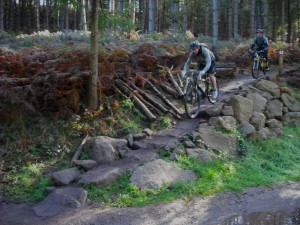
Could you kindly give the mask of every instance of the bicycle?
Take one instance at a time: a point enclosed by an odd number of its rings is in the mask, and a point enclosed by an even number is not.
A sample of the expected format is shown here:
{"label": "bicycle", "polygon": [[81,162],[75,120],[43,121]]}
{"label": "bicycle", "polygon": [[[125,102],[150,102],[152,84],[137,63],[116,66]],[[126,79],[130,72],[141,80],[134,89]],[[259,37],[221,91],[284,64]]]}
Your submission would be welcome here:
{"label": "bicycle", "polygon": [[[212,93],[211,95],[211,90],[213,87],[209,76],[207,73],[199,80],[197,79],[199,71],[189,71],[186,75],[186,82],[184,92],[185,93],[184,100],[184,104],[186,113],[188,117],[192,119],[197,117],[199,115],[201,106],[201,101],[202,101],[207,97],[210,103],[214,104],[217,100],[218,96],[217,94],[217,98],[213,98]],[[219,93],[219,84],[217,78],[216,80],[216,88],[218,95]]]}
{"label": "bicycle", "polygon": [[[256,79],[260,77],[260,71],[262,71],[263,75],[267,76],[266,75],[266,70],[267,64],[266,59],[264,59],[262,55],[262,51],[256,51],[253,56],[253,62],[251,70],[252,76]],[[250,54],[253,54],[253,52],[250,52]]]}

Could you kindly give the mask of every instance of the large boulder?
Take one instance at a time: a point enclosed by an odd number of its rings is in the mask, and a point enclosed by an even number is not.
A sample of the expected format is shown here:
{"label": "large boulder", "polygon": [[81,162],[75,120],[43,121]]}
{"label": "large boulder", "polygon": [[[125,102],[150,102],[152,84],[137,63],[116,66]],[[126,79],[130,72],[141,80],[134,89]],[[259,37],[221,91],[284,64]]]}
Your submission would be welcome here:
{"label": "large boulder", "polygon": [[105,136],[99,136],[97,137],[89,138],[85,144],[84,147],[84,151],[86,151],[91,159],[96,161],[96,162],[101,164],[106,163],[108,163],[113,161],[119,159],[120,153],[119,151],[124,149],[127,148],[127,140],[125,139],[118,139],[112,138]]}
{"label": "large boulder", "polygon": [[240,123],[249,122],[250,117],[252,116],[253,108],[253,102],[250,100],[242,96],[236,95],[229,100],[228,104],[231,106],[232,106],[234,112],[234,116],[237,120]]}
{"label": "large boulder", "polygon": [[283,113],[283,103],[277,99],[268,102],[264,113],[267,118],[268,119],[272,119],[274,118],[279,119],[281,120]]}
{"label": "large boulder", "polygon": [[267,103],[267,99],[262,96],[259,94],[255,92],[253,93],[248,93],[245,97],[253,102],[253,111],[262,112],[263,112]]}
{"label": "large boulder", "polygon": [[226,153],[230,155],[237,156],[237,139],[236,135],[228,135],[217,132],[216,131],[212,129],[208,129],[207,127],[199,127],[199,132],[205,145],[209,148],[217,150]]}
{"label": "large boulder", "polygon": [[81,207],[86,201],[87,197],[87,191],[81,188],[71,187],[65,187],[67,188],[62,188],[56,189],[49,194],[43,201],[36,204],[33,208],[37,216],[48,217],[54,216],[58,214],[66,212],[72,210],[72,209]]}
{"label": "large boulder", "polygon": [[262,91],[266,92],[272,95],[275,99],[280,97],[280,90],[279,86],[275,83],[274,82],[263,79],[259,80],[256,84],[255,87],[261,90]]}
{"label": "large boulder", "polygon": [[130,179],[131,183],[142,189],[151,189],[162,188],[163,184],[167,184],[181,182],[186,182],[198,179],[196,175],[193,171],[188,170],[184,170],[178,167],[174,164],[167,162],[161,159],[154,160],[156,161],[149,162],[142,166],[136,169],[133,173]]}

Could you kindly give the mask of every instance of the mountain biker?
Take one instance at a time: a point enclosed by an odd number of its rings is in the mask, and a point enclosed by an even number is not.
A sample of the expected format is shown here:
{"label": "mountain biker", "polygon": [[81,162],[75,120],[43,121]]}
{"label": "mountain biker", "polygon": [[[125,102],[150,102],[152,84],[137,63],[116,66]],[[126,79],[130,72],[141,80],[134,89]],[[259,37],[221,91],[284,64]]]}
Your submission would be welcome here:
{"label": "mountain biker", "polygon": [[256,51],[261,51],[263,57],[266,62],[267,66],[267,67],[264,69],[269,70],[268,63],[268,46],[269,44],[267,38],[263,34],[263,30],[261,29],[257,29],[256,36],[253,41],[251,45],[250,44],[249,52],[252,53],[253,53],[253,49],[256,44],[257,48]]}
{"label": "mountain biker", "polygon": [[[184,66],[181,76],[184,78],[192,60],[195,59],[197,62],[198,70],[200,70],[197,79],[199,80],[207,71],[209,74],[210,78],[212,82],[213,89],[211,89],[211,91],[212,97],[216,99],[218,95],[218,91],[216,87],[216,80],[215,76],[214,76],[216,72],[215,63],[215,57],[213,53],[208,48],[205,44],[201,44],[199,41],[195,40],[190,43],[189,47],[191,51],[187,60]],[[204,57],[205,61],[205,62],[202,61],[202,57]]]}

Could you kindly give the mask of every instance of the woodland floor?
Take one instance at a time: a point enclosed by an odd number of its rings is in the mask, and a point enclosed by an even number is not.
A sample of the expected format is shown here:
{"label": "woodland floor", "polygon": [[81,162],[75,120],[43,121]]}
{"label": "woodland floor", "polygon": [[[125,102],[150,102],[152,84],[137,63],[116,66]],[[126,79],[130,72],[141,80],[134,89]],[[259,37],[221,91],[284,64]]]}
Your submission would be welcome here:
{"label": "woodland floor", "polygon": [[[13,224],[42,224],[46,225],[59,224],[81,225],[85,224],[106,225],[167,225],[179,225],[196,224],[201,225],[230,224],[286,224],[295,225],[300,224],[300,182],[290,182],[286,183],[275,184],[269,187],[259,187],[246,189],[240,193],[233,193],[229,192],[208,196],[185,200],[179,200],[169,203],[162,203],[138,208],[134,207],[130,208],[115,208],[101,209],[96,204],[92,203],[82,208],[49,218],[45,218],[37,217],[31,207],[35,203],[23,204],[9,204],[3,202],[0,208],[0,224],[12,225]],[[237,75],[236,79],[223,81],[221,87],[222,92],[224,96],[232,90],[237,88],[253,78],[246,70],[244,75]],[[269,72],[274,75],[276,72]]]}

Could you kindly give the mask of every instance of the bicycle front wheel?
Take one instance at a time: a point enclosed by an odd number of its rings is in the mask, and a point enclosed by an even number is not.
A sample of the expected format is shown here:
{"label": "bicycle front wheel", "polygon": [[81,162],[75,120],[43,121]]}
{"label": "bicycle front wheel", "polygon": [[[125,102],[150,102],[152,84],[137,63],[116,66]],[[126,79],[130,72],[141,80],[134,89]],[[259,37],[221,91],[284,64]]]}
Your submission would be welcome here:
{"label": "bicycle front wheel", "polygon": [[259,62],[253,62],[252,68],[251,71],[253,78],[257,79],[257,77],[258,79],[260,75]]}
{"label": "bicycle front wheel", "polygon": [[213,86],[211,82],[211,78],[208,83],[207,81],[206,83],[206,89],[205,93],[207,93],[207,97],[209,101],[209,102],[213,104],[217,102],[218,97],[219,93],[219,85],[217,77],[216,80],[216,90],[217,94],[215,99],[212,95],[212,92]]}
{"label": "bicycle front wheel", "polygon": [[192,119],[197,117],[199,115],[200,111],[200,97],[197,93],[197,90],[193,81],[191,79],[187,85],[186,94],[184,98],[184,100],[185,110],[188,117]]}

